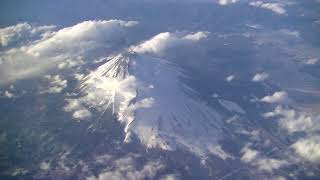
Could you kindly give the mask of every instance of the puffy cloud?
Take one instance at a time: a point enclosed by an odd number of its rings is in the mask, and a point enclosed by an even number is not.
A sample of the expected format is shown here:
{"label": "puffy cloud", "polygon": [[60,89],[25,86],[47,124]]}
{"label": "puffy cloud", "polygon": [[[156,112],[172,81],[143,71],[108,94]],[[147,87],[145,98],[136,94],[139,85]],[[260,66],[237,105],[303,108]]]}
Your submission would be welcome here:
{"label": "puffy cloud", "polygon": [[305,112],[301,112],[297,110],[293,109],[285,108],[281,106],[277,106],[274,111],[264,114],[265,117],[279,117],[279,126],[284,129],[290,133],[299,132],[303,132],[308,137],[301,138],[294,143],[290,147],[299,155],[306,160],[315,163],[320,163],[320,136],[318,136],[319,127],[319,122],[320,118],[312,115]]}
{"label": "puffy cloud", "polygon": [[269,78],[269,74],[264,72],[260,73],[257,73],[252,79],[253,82],[260,82],[265,80]]}
{"label": "puffy cloud", "polygon": [[314,58],[310,59],[309,58],[306,62],[306,64],[311,65],[317,64],[319,60],[320,59]]}
{"label": "puffy cloud", "polygon": [[241,0],[164,0],[160,1],[140,0],[132,0],[130,1],[140,2],[157,3],[171,2],[180,3],[218,3],[220,5],[227,5],[235,3]]}
{"label": "puffy cloud", "polygon": [[50,170],[51,164],[48,162],[41,162],[39,166],[41,170],[46,171]]}
{"label": "puffy cloud", "polygon": [[223,5],[227,5],[235,3],[239,1],[240,0],[218,0],[218,4]]}
{"label": "puffy cloud", "polygon": [[21,176],[25,175],[30,171],[24,168],[15,168],[11,174],[11,176]]}
{"label": "puffy cloud", "polygon": [[49,81],[49,85],[50,87],[40,92],[46,94],[46,93],[50,94],[54,94],[59,93],[64,89],[67,87],[67,80],[62,80],[60,76],[61,75],[50,76],[52,75],[46,75],[45,78]]}
{"label": "puffy cloud", "polygon": [[180,35],[173,33],[168,32],[164,32],[159,34],[144,42],[136,46],[131,46],[130,50],[138,53],[142,53],[158,55],[162,55],[169,49],[175,48],[187,45],[191,45],[206,38],[208,33],[206,32],[198,32],[185,35]]}
{"label": "puffy cloud", "polygon": [[242,162],[250,164],[253,166],[257,167],[260,171],[264,171],[272,173],[273,171],[285,166],[289,164],[287,161],[283,160],[276,159],[267,157],[267,156],[251,148],[250,145],[246,145],[241,151],[242,154],[241,159]]}
{"label": "puffy cloud", "polygon": [[112,168],[109,168],[100,173],[97,177],[93,176],[88,177],[85,179],[90,180],[99,180],[120,179],[126,179],[130,180],[145,179],[153,179],[158,172],[164,168],[164,165],[159,162],[161,161],[151,161],[146,163],[142,168],[137,168],[140,166],[138,166],[136,161],[133,157],[129,156],[128,157],[124,157],[116,160],[112,162]]}
{"label": "puffy cloud", "polygon": [[78,109],[80,110],[76,110],[73,114],[73,117],[76,119],[86,119],[91,117],[91,112],[89,110],[85,109]]}
{"label": "puffy cloud", "polygon": [[289,100],[288,94],[286,92],[282,91],[277,91],[279,92],[275,92],[273,95],[269,96],[266,96],[261,99],[262,102],[271,103],[287,103]]}
{"label": "puffy cloud", "polygon": [[312,117],[307,115],[306,114],[302,112],[300,113],[293,109],[284,108],[281,106],[277,106],[273,112],[269,112],[264,114],[265,117],[270,117],[279,116],[279,124],[281,128],[286,129],[289,133],[305,131],[311,131],[314,127],[315,129],[315,122],[314,122]]}
{"label": "puffy cloud", "polygon": [[15,95],[7,90],[4,92],[4,97],[9,98],[13,98],[14,96]]}
{"label": "puffy cloud", "polygon": [[169,174],[164,176],[163,176],[159,179],[162,180],[176,180],[181,179],[179,174]]}
{"label": "puffy cloud", "polygon": [[77,109],[81,109],[82,108],[82,104],[81,101],[80,101],[77,99],[67,99],[67,103],[68,102],[66,106],[65,105],[64,109],[66,112],[70,112]]}
{"label": "puffy cloud", "polygon": [[95,159],[95,163],[100,164],[108,164],[109,162],[109,161],[114,157],[108,154],[104,154],[102,155],[96,156]]}
{"label": "puffy cloud", "polygon": [[224,160],[228,159],[231,158],[229,159],[233,159],[235,158],[231,155],[225,152],[220,145],[211,145],[208,147],[208,151],[212,154]]}
{"label": "puffy cloud", "polygon": [[251,162],[255,159],[256,159],[259,154],[259,152],[250,148],[249,146],[245,146],[241,151],[242,155],[241,157],[241,161],[246,162],[246,163]]}
{"label": "puffy cloud", "polygon": [[0,84],[6,84],[11,83],[17,80],[31,78],[45,73],[54,66],[55,58],[47,58],[35,57],[31,55],[27,54],[23,51],[19,49],[11,49],[6,52],[0,53]]}
{"label": "puffy cloud", "polygon": [[[197,3],[212,3],[217,2],[217,3],[224,0],[165,0],[160,1],[148,0],[119,0],[122,1],[127,1],[141,3],[151,3],[158,4],[171,2],[178,3],[194,3],[192,4]],[[239,1],[237,0],[225,0],[223,1],[227,1],[227,3],[230,3],[234,1]]]}
{"label": "puffy cloud", "polygon": [[[7,83],[21,79],[31,78],[42,74],[56,67],[61,69],[79,66],[83,64],[84,62],[82,57],[89,58],[94,58],[98,53],[92,53],[101,49],[105,50],[116,45],[118,43],[124,38],[128,28],[136,25],[137,21],[105,20],[98,21],[85,21],[70,27],[63,28],[57,31],[52,32],[50,28],[38,27],[23,25],[28,27],[23,30],[29,33],[18,33],[19,31],[14,29],[21,29],[22,24],[1,31],[6,31],[6,34],[12,34],[14,35],[1,36],[6,45],[14,39],[21,38],[27,39],[31,42],[18,47],[5,50],[0,53],[0,84]],[[38,38],[30,40],[29,34],[38,34]]]}
{"label": "puffy cloud", "polygon": [[271,172],[274,170],[276,170],[284,166],[288,165],[288,162],[284,160],[280,160],[272,158],[263,158],[258,160],[256,160],[258,161],[254,163],[259,169],[260,170],[264,171]]}
{"label": "puffy cloud", "polygon": [[83,79],[84,75],[85,74],[75,73],[74,76],[75,79],[79,81]]}
{"label": "puffy cloud", "polygon": [[188,34],[181,38],[184,40],[187,40],[192,42],[196,42],[201,40],[207,38],[207,36],[208,32],[196,32],[198,33]]}
{"label": "puffy cloud", "polygon": [[67,99],[67,104],[64,108],[64,111],[69,112],[73,112],[72,117],[78,120],[89,119],[92,115],[90,111],[85,107],[81,101],[82,100],[76,99]]}
{"label": "puffy cloud", "polygon": [[281,29],[280,32],[286,35],[291,36],[297,38],[301,37],[300,36],[300,32],[299,31],[286,29]]}
{"label": "puffy cloud", "polygon": [[235,78],[235,76],[233,75],[231,75],[229,76],[225,79],[229,82],[233,81]]}
{"label": "puffy cloud", "polygon": [[261,1],[253,1],[255,2],[250,2],[249,5],[256,7],[257,7],[270,10],[276,13],[281,15],[286,13],[286,9],[284,9],[283,4],[279,3],[265,3]]}
{"label": "puffy cloud", "polygon": [[14,26],[12,26],[0,29],[0,46],[6,47],[7,46],[14,45],[14,43],[20,44],[24,42],[33,41],[31,40],[42,38],[49,34],[56,27],[54,26],[34,26],[27,23],[21,23]]}
{"label": "puffy cloud", "polygon": [[87,51],[98,46],[103,44],[103,43],[116,41],[123,37],[125,29],[136,25],[138,23],[136,21],[132,21],[110,20],[101,20],[97,21],[85,21],[70,27],[64,28],[52,34],[52,36],[34,44],[26,49],[26,52],[37,56],[42,55],[47,55],[54,56],[58,55],[63,52],[68,54],[79,53],[78,51]]}
{"label": "puffy cloud", "polygon": [[74,68],[79,66],[85,64],[84,60],[83,60],[82,56],[77,56],[79,57],[75,57],[71,59],[66,59],[62,61],[62,62],[58,64],[58,68],[61,69]]}
{"label": "puffy cloud", "polygon": [[319,164],[320,162],[320,136],[310,136],[312,137],[302,138],[296,142],[292,145],[291,144],[291,148],[293,148],[295,152],[308,161]]}

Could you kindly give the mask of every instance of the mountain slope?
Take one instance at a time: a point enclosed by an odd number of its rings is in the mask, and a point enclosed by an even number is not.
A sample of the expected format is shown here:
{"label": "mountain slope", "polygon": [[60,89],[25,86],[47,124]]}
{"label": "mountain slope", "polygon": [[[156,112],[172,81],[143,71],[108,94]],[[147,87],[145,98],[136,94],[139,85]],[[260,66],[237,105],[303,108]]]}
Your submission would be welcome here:
{"label": "mountain slope", "polygon": [[162,59],[127,52],[116,56],[92,72],[85,78],[81,85],[82,90],[86,94],[84,98],[86,103],[101,111],[105,111],[110,107],[119,121],[125,124],[126,141],[130,141],[132,136],[136,136],[146,147],[151,148],[156,147],[168,150],[173,150],[179,147],[183,147],[199,155],[204,155],[211,152],[214,153],[219,148],[214,146],[219,138],[221,121],[220,115],[215,111],[199,101],[195,92],[181,81],[181,78],[186,77],[183,71],[171,63]]}

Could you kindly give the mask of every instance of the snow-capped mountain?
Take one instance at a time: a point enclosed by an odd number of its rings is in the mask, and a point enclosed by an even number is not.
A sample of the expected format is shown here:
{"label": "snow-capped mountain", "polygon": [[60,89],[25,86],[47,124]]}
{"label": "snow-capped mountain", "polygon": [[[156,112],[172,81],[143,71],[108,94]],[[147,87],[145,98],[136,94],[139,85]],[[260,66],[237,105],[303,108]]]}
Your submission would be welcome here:
{"label": "snow-capped mountain", "polygon": [[178,147],[184,147],[193,152],[199,155],[206,154],[211,151],[215,151],[215,145],[219,139],[221,120],[221,116],[216,111],[197,99],[197,93],[183,83],[183,78],[188,78],[183,71],[174,64],[163,59],[152,57],[131,52],[125,52],[114,57],[109,61],[102,65],[85,77],[81,85],[85,95],[83,98],[86,103],[93,107],[103,111],[111,109],[117,117],[119,121],[125,124],[126,141],[128,142],[133,136],[137,136],[140,141],[148,148],[157,147],[167,150],[172,150]]}
{"label": "snow-capped mountain", "polygon": [[0,179],[84,179],[93,180],[134,179],[170,179],[174,180],[203,179],[320,179],[320,50],[320,21],[319,0],[308,1],[262,0],[174,0],[152,1],[148,0],[90,1],[81,0],[73,1],[56,0],[51,2],[31,0],[22,4],[12,1],[1,3],[0,47]]}

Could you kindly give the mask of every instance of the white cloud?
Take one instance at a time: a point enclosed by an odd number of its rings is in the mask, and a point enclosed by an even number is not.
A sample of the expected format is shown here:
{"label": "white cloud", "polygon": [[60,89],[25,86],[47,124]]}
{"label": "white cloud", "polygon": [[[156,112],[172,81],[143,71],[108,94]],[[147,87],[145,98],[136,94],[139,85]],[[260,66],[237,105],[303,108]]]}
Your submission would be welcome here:
{"label": "white cloud", "polygon": [[242,154],[241,161],[248,163],[251,162],[257,158],[259,154],[259,152],[255,150],[250,148],[249,146],[245,146],[241,151]]}
{"label": "white cloud", "polygon": [[320,59],[314,58],[310,59],[309,58],[306,62],[306,64],[311,65],[317,64],[319,60]]}
{"label": "white cloud", "polygon": [[233,81],[235,78],[235,76],[233,75],[231,75],[229,76],[225,79],[229,82]]}
{"label": "white cloud", "polygon": [[173,33],[168,32],[164,32],[159,34],[144,42],[136,46],[133,46],[129,49],[135,52],[142,53],[152,54],[157,55],[162,55],[169,49],[175,48],[180,46],[191,45],[206,38],[208,33],[206,32],[198,32],[185,35],[180,35]]}
{"label": "white cloud", "polygon": [[164,165],[162,164],[158,161],[152,161],[148,162],[143,166],[140,168],[138,168],[136,160],[133,157],[129,156],[128,157],[124,157],[111,162],[112,168],[109,168],[100,173],[97,177],[93,176],[88,177],[85,179],[90,180],[96,180],[123,179],[131,180],[146,179],[153,179],[158,172],[164,168]]}
{"label": "white cloud", "polygon": [[49,88],[46,89],[40,92],[40,93],[44,94],[48,93],[46,94],[54,94],[59,93],[64,89],[67,87],[67,80],[62,80],[60,76],[61,75],[50,76],[52,75],[47,75],[46,74],[45,79],[49,81]]}
{"label": "white cloud", "polygon": [[188,34],[181,38],[184,40],[187,40],[192,42],[196,42],[201,40],[207,38],[208,32],[196,32],[198,33],[194,33]]}
{"label": "white cloud", "polygon": [[235,3],[239,1],[240,0],[218,0],[218,4],[223,5],[227,5]]}
{"label": "white cloud", "polygon": [[[219,2],[219,0],[163,0],[159,1],[149,0],[119,0],[122,1],[128,1],[132,2],[145,3],[151,3],[158,4],[171,2],[178,3],[194,3],[192,4],[197,3],[210,3]],[[234,0],[226,0],[229,1],[236,1]]]}
{"label": "white cloud", "polygon": [[79,109],[81,110],[77,110],[73,113],[73,117],[76,119],[85,119],[90,118],[92,114],[91,113],[89,110],[85,109]]}
{"label": "white cloud", "polygon": [[288,162],[284,160],[280,160],[272,158],[262,158],[258,160],[254,163],[259,169],[260,170],[269,172],[273,172],[271,171],[276,170],[284,166],[288,165]]}
{"label": "white cloud", "polygon": [[79,81],[83,79],[84,75],[85,74],[75,73],[74,76],[75,79]]}
{"label": "white cloud", "polygon": [[212,145],[208,147],[209,152],[214,155],[224,160],[229,159],[234,159],[234,157],[223,150],[221,146],[219,145]]}
{"label": "white cloud", "polygon": [[[41,75],[57,67],[61,69],[68,68],[73,68],[85,63],[81,56],[88,58],[93,58],[98,53],[93,53],[100,49],[106,49],[114,46],[124,38],[128,28],[136,25],[137,21],[105,20],[101,20],[99,21],[85,21],[70,27],[63,28],[57,31],[51,31],[51,28],[37,27],[26,25],[28,28],[23,28],[27,33],[20,33],[17,29],[21,29],[20,25],[14,26],[2,31],[6,31],[9,35],[1,37],[4,44],[8,44],[12,39],[22,38],[31,41],[21,46],[17,46],[0,52],[0,84],[12,82],[16,80],[31,78],[35,76]],[[38,34],[38,38],[30,39],[29,34]],[[18,40],[20,43],[22,40]]]}
{"label": "white cloud", "polygon": [[100,155],[95,157],[95,163],[102,164],[108,164],[111,159],[112,159],[112,156],[108,154],[103,154],[105,155]]}
{"label": "white cloud", "polygon": [[256,7],[257,7],[270,10],[278,14],[282,15],[286,13],[286,9],[284,9],[283,4],[279,3],[265,3],[261,1],[253,1],[255,2],[250,2],[249,5]]}
{"label": "white cloud", "polygon": [[295,109],[285,108],[281,106],[277,106],[274,111],[266,113],[264,116],[267,117],[279,117],[279,126],[284,129],[290,133],[298,132],[302,132],[306,134],[307,138],[301,138],[290,146],[296,153],[306,160],[315,163],[320,163],[320,137],[317,133],[319,129],[319,122],[320,118],[312,115],[305,112],[301,112]]}
{"label": "white cloud", "polygon": [[181,179],[179,174],[167,174],[169,175],[165,175],[160,178],[160,180],[176,180]]}
{"label": "white cloud", "polygon": [[24,168],[15,168],[11,174],[11,176],[21,176],[25,175],[30,171]]}
{"label": "white cloud", "polygon": [[14,94],[6,90],[4,93],[4,97],[9,98],[13,98],[14,96]]}
{"label": "white cloud", "polygon": [[55,58],[47,58],[35,57],[28,54],[19,49],[11,49],[5,52],[0,52],[0,59],[1,63],[0,70],[0,84],[6,84],[11,83],[17,80],[24,79],[32,78],[33,77],[44,74],[47,70],[51,69],[54,65]]}
{"label": "white cloud", "polygon": [[257,73],[252,79],[253,82],[260,82],[265,80],[269,78],[269,74],[264,72],[260,73]]}
{"label": "white cloud", "polygon": [[90,111],[84,106],[80,99],[66,99],[67,103],[68,104],[64,107],[64,111],[69,112],[73,112],[73,118],[78,119],[76,120],[81,120],[90,118],[92,115]]}
{"label": "white cloud", "polygon": [[292,145],[291,144],[291,148],[293,148],[295,152],[308,161],[319,164],[320,162],[320,136],[313,136],[306,138],[302,138],[296,142]]}
{"label": "white cloud", "polygon": [[269,96],[266,96],[261,99],[262,102],[271,103],[287,103],[289,100],[288,94],[286,92],[282,91],[277,91],[279,92],[275,92],[273,95]]}
{"label": "white cloud", "polygon": [[281,29],[280,32],[286,35],[291,36],[297,38],[301,37],[300,36],[300,32],[299,31],[286,29]]}
{"label": "white cloud", "polygon": [[286,130],[290,133],[306,131],[311,131],[316,127],[312,117],[305,114],[306,113],[300,112],[300,113],[293,109],[284,108],[281,106],[277,106],[273,112],[269,112],[263,115],[268,118],[269,117],[279,116],[279,123],[280,127]]}
{"label": "white cloud", "polygon": [[40,167],[41,170],[46,171],[50,170],[51,164],[48,162],[41,162],[39,167]]}
{"label": "white cloud", "polygon": [[67,99],[66,101],[68,102],[66,106],[65,105],[64,109],[66,112],[70,112],[74,110],[80,109],[82,108],[82,104],[80,100],[76,99]]}
{"label": "white cloud", "polygon": [[15,43],[19,44],[37,39],[42,38],[51,33],[51,31],[56,27],[54,26],[34,26],[27,23],[21,23],[14,26],[12,26],[0,29],[0,46],[4,46],[5,47],[11,45]]}
{"label": "white cloud", "polygon": [[103,43],[109,42],[116,41],[123,37],[125,32],[125,29],[136,25],[138,23],[136,21],[132,21],[110,20],[109,21],[103,20],[98,21],[85,21],[70,27],[64,28],[54,33],[51,37],[38,42],[31,46],[26,49],[29,54],[38,55],[43,55],[56,56],[63,52],[69,54],[79,54],[78,50],[79,51],[87,51],[93,48],[95,48]]}
{"label": "white cloud", "polygon": [[265,171],[271,173],[275,170],[279,169],[280,168],[289,164],[287,161],[283,160],[276,159],[267,157],[267,156],[251,148],[249,143],[249,145],[246,145],[241,151],[242,155],[241,160],[242,162],[247,163],[258,168],[261,171]]}
{"label": "white cloud", "polygon": [[75,57],[71,59],[66,59],[62,61],[62,62],[58,64],[58,68],[61,69],[74,68],[79,66],[85,64],[84,60],[83,60],[82,56],[77,56],[79,57]]}

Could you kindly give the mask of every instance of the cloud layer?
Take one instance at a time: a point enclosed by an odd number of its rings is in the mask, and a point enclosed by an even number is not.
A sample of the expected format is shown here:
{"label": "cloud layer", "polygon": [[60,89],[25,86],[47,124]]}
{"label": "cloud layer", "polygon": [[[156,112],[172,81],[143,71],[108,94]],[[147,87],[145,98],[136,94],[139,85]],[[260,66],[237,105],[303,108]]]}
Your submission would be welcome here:
{"label": "cloud layer", "polygon": [[272,172],[277,170],[282,167],[286,166],[290,163],[286,162],[288,161],[271,158],[270,158],[251,148],[250,145],[246,145],[241,151],[242,152],[241,161],[244,161],[242,162],[250,164],[253,166],[257,167],[260,171],[264,171],[272,173]]}
{"label": "cloud layer", "polygon": [[310,136],[312,137],[304,138],[303,138],[294,143],[291,147],[295,150],[295,152],[305,159],[311,162],[318,164],[320,163],[320,136]]}
{"label": "cloud layer", "polygon": [[159,56],[163,56],[169,49],[171,50],[177,48],[187,46],[191,46],[195,43],[204,39],[207,38],[208,34],[207,32],[199,32],[182,35],[177,34],[168,32],[164,32],[159,34],[144,42],[136,46],[132,46],[129,50],[139,53],[143,53],[155,55]]}
{"label": "cloud layer", "polygon": [[67,80],[65,80],[61,79],[60,75],[50,76],[51,75],[46,75],[45,78],[49,83],[49,87],[46,89],[40,92],[45,94],[47,93],[50,94],[60,93],[63,89],[67,87]]}
{"label": "cloud layer", "polygon": [[282,15],[286,13],[286,9],[284,9],[284,5],[280,3],[265,3],[262,1],[252,1],[254,2],[250,2],[249,5],[256,7],[265,9],[270,10],[277,14]]}
{"label": "cloud layer", "polygon": [[282,104],[288,103],[289,99],[288,94],[286,92],[282,91],[277,91],[279,92],[276,92],[273,94],[269,96],[266,96],[261,99],[262,102],[271,103],[281,103],[279,104],[283,103]]}
{"label": "cloud layer", "polygon": [[72,117],[76,119],[77,120],[81,120],[90,118],[92,115],[90,111],[84,106],[82,101],[77,99],[66,99],[67,103],[65,107],[64,106],[64,111],[68,112],[72,112]]}
{"label": "cloud layer", "polygon": [[269,78],[269,74],[264,72],[260,73],[257,73],[252,79],[253,82],[261,82]]}
{"label": "cloud layer", "polygon": [[[58,66],[59,68],[74,67],[83,64],[82,55],[86,58],[92,58],[96,56],[92,51],[96,51],[100,48],[107,49],[113,46],[123,39],[127,29],[137,24],[137,21],[105,20],[100,21],[85,21],[70,27],[63,28],[57,31],[52,31],[52,26],[43,26],[35,27],[25,23],[6,28],[0,30],[1,36],[1,43],[6,46],[17,41],[22,45],[11,49],[5,50],[0,52],[0,84],[11,82],[20,79],[24,79],[40,75]],[[21,39],[27,39],[26,43],[22,44],[23,40]]]}
{"label": "cloud layer", "polygon": [[34,26],[27,23],[21,23],[14,26],[12,26],[0,29],[0,47],[5,47],[15,45],[20,45],[23,43],[33,42],[31,41],[43,38],[52,33],[52,31],[57,27],[53,26]]}
{"label": "cloud layer", "polygon": [[160,161],[149,162],[146,164],[140,169],[136,161],[133,157],[127,156],[129,157],[124,157],[116,160],[112,162],[112,167],[111,169],[107,169],[100,173],[97,177],[93,176],[90,176],[85,179],[90,180],[96,180],[123,179],[133,180],[144,179],[153,179],[158,172],[164,168],[164,165],[159,162]]}

